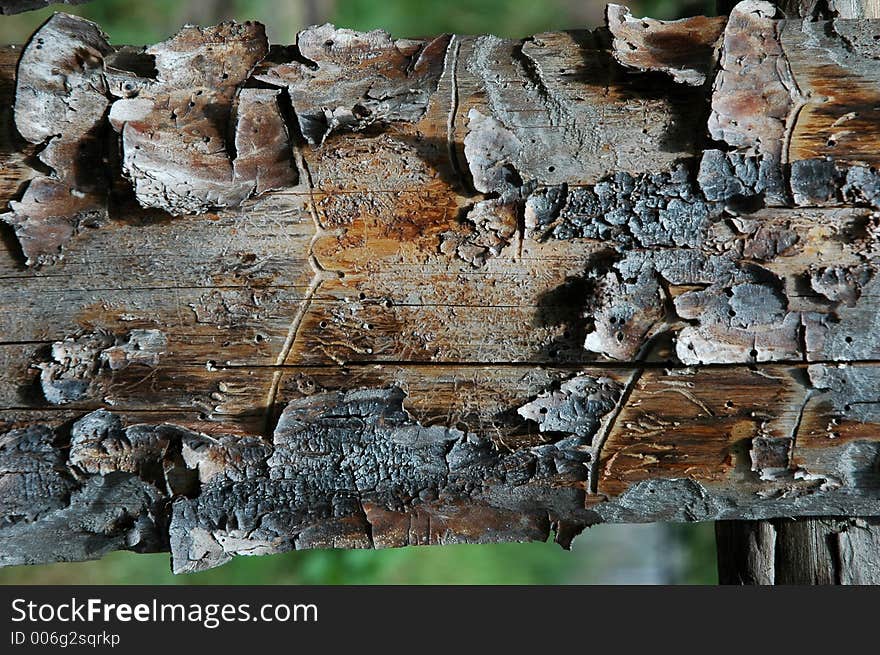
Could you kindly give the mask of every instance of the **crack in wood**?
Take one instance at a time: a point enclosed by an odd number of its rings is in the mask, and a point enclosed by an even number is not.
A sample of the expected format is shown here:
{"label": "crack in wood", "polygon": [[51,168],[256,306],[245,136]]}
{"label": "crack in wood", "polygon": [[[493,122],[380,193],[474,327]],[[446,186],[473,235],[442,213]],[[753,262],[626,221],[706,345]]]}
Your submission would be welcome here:
{"label": "crack in wood", "polygon": [[634,388],[642,374],[643,370],[639,368],[632,373],[621,393],[620,397],[612,413],[606,420],[594,439],[593,448],[593,458],[591,464],[589,483],[589,490],[591,494],[599,494],[598,486],[600,477],[600,464],[602,460],[603,448],[623,408],[628,401]]}
{"label": "crack in wood", "polygon": [[302,141],[294,145],[298,167],[303,171],[309,190],[309,212],[314,223],[315,232],[309,243],[307,255],[309,265],[313,272],[313,276],[305,295],[298,309],[291,322],[275,363],[277,370],[272,377],[265,406],[266,418],[264,433],[268,436],[273,428],[272,424],[275,417],[275,405],[285,365],[296,340],[299,329],[315,295],[322,283],[329,273],[320,264],[314,254],[314,244],[326,233],[321,225],[313,195],[314,187],[310,171],[302,151]]}

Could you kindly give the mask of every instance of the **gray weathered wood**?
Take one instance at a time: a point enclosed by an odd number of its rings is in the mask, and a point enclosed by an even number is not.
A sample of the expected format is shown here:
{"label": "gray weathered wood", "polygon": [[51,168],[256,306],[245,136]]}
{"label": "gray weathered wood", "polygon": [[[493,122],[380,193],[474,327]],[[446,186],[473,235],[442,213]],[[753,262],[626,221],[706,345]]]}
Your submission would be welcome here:
{"label": "gray weathered wood", "polygon": [[719,581],[723,584],[756,585],[788,584],[793,585],[849,585],[880,584],[880,522],[876,519],[842,518],[775,519],[764,521],[722,521],[717,523]]}
{"label": "gray weathered wood", "polygon": [[[780,0],[773,3],[790,18],[827,19],[839,18],[844,19],[880,19],[880,2],[876,0]],[[716,4],[719,13],[727,15],[737,3],[735,0],[720,0]]]}

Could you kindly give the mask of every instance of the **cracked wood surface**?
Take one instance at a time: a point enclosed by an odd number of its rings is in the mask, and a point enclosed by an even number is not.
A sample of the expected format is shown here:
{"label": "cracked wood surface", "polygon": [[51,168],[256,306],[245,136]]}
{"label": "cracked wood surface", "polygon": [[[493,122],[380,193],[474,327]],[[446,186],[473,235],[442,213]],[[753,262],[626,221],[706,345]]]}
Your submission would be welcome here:
{"label": "cracked wood surface", "polygon": [[801,585],[857,585],[880,584],[880,542],[876,530],[878,522],[876,518],[823,518],[804,521],[777,519],[770,521],[720,521],[715,525],[719,546],[719,580],[721,584],[748,585],[796,584]]}
{"label": "cracked wood surface", "polygon": [[321,26],[302,31],[293,47],[269,46],[257,23],[191,28],[149,49],[111,47],[96,25],[58,13],[23,47],[0,48],[0,201],[4,210],[0,270],[0,563],[90,559],[116,549],[171,551],[175,571],[195,571],[234,557],[312,547],[371,547],[554,538],[565,546],[583,527],[604,521],[681,521],[829,515],[880,516],[878,208],[877,20],[780,20],[771,4],[746,1],[721,18],[669,22],[635,19],[624,7],[610,6],[607,28],[544,34],[521,40],[451,35],[419,41]]}

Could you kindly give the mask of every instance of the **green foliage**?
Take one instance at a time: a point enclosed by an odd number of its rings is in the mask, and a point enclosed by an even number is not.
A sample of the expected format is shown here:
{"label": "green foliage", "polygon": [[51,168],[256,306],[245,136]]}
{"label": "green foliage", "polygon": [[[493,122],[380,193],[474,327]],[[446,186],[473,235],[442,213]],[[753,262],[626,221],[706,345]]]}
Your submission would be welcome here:
{"label": "green foliage", "polygon": [[684,554],[684,569],[681,573],[681,584],[716,584],[718,579],[717,570],[714,523],[710,522],[692,524],[670,524],[665,526],[673,540]]}
{"label": "green foliage", "polygon": [[196,574],[175,576],[170,572],[168,554],[140,555],[129,553],[113,553],[100,561],[0,569],[0,584],[66,584],[85,583],[118,584],[514,584],[562,583],[574,557],[553,544],[537,543],[533,544],[501,544],[486,546],[415,547],[377,551],[354,551],[334,550],[297,552],[261,557],[238,557],[226,566]]}
{"label": "green foliage", "polygon": [[128,0],[96,0],[87,5],[54,7],[12,16],[0,18],[0,42],[13,43],[23,43],[35,29],[57,10],[62,10],[67,13],[80,15],[98,23],[110,37],[112,44],[139,44],[156,42],[166,38],[175,32],[181,25],[176,23],[174,8],[181,3],[175,0],[151,0],[147,2],[132,2]]}
{"label": "green foliage", "polygon": [[508,0],[421,0],[417,4],[410,0],[388,0],[378,3],[373,0],[349,0],[338,4],[335,18],[337,24],[362,30],[382,28],[396,35],[422,35],[449,32],[469,34],[491,33],[500,36],[513,36],[520,37],[547,30],[570,28],[578,24],[571,20],[570,4],[559,0],[545,0],[541,2],[512,2]]}
{"label": "green foliage", "polygon": [[[93,0],[86,5],[57,7],[0,19],[0,42],[23,43],[34,29],[57,9],[83,16],[99,23],[115,44],[133,44],[154,43],[169,37],[185,22],[208,24],[230,18],[259,20],[265,23],[273,42],[293,43],[296,32],[307,24],[329,21],[341,27],[363,30],[382,28],[397,36],[433,35],[445,32],[468,34],[492,33],[499,36],[520,37],[550,30],[594,27],[600,23],[605,4],[604,0],[422,0],[312,0],[305,2],[281,0],[146,0],[139,2],[128,0]],[[648,15],[659,18],[674,18],[702,13],[714,14],[714,0],[639,0],[626,3],[636,15]]]}
{"label": "green foliage", "polygon": [[[650,529],[669,532],[670,553],[648,552],[657,544],[622,542],[625,533],[610,526],[595,526],[576,540],[573,552],[566,552],[553,543],[466,545],[435,547],[414,547],[373,551],[326,550],[293,552],[265,557],[239,557],[223,567],[196,574],[173,576],[167,554],[142,555],[123,552],[113,553],[98,561],[0,569],[0,584],[366,584],[553,584],[605,582],[614,578],[608,567],[625,566],[647,573],[644,564],[683,559],[684,567],[671,582],[693,584],[713,584],[717,581],[712,523],[679,525],[657,525]],[[638,579],[638,575],[631,574],[623,579]]]}

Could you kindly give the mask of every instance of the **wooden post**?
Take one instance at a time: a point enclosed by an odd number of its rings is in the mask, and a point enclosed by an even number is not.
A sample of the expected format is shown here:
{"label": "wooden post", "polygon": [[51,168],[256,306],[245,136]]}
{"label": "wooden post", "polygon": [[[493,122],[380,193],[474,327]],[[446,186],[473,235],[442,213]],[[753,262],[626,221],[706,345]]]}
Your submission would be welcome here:
{"label": "wooden post", "polygon": [[720,521],[716,523],[719,579],[720,584],[747,585],[771,585],[775,584],[822,585],[880,584],[880,532],[877,519],[829,518],[777,519],[761,521]]}

